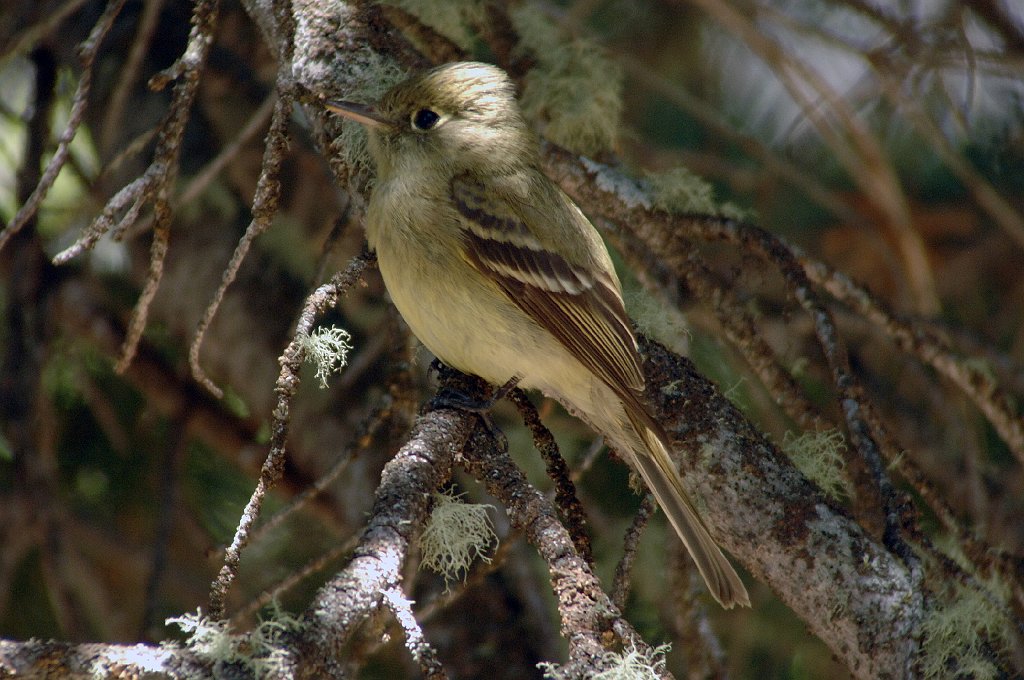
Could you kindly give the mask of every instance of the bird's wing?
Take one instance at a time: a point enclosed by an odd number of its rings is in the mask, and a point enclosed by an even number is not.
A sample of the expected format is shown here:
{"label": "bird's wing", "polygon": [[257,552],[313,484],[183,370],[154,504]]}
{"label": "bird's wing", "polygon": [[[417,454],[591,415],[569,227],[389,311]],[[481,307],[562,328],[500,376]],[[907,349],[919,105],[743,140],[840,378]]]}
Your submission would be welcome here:
{"label": "bird's wing", "polygon": [[[695,560],[714,597],[727,608],[739,604],[749,606],[749,597],[741,581],[710,535],[680,482],[678,471],[669,454],[669,437],[639,401],[644,382],[640,360],[613,270],[590,223],[556,187],[532,205],[520,198],[549,186],[546,182],[533,183],[531,191],[507,191],[459,176],[452,182],[452,198],[459,213],[466,260],[505,291],[510,299],[565,346],[585,366],[608,385],[622,401],[638,443],[632,447],[636,468],[653,492]],[[535,205],[554,205],[553,214],[543,214]]]}
{"label": "bird's wing", "polygon": [[[461,217],[460,225],[466,258],[472,265],[503,289],[510,299],[565,346],[578,360],[613,389],[625,402],[634,403],[644,383],[639,357],[614,272],[606,257],[586,257],[589,253],[570,254],[569,249],[588,249],[601,244],[592,226],[564,194],[552,185],[543,205],[557,205],[552,214],[543,214],[528,204],[502,191],[488,190],[479,182],[464,175],[452,181],[452,199]],[[557,221],[552,228],[541,232],[534,223],[540,219]],[[588,260],[599,264],[586,267],[573,263]],[[551,243],[552,232],[562,243]],[[546,183],[540,182],[535,185],[546,191]],[[546,243],[541,240],[540,233],[548,235]]]}

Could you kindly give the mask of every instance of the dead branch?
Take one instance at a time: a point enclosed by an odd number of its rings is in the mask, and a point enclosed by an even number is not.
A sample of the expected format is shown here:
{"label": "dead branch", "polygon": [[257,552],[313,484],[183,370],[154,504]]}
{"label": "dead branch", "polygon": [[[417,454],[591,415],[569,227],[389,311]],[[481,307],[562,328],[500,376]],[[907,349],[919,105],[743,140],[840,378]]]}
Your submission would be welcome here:
{"label": "dead branch", "polygon": [[639,509],[635,515],[625,536],[623,554],[616,568],[611,597],[613,602],[620,611],[625,611],[631,586],[632,569],[639,546],[639,542],[650,518],[657,509],[656,502],[651,494],[647,492],[644,496]]}
{"label": "dead branch", "polygon": [[225,554],[224,565],[211,587],[210,600],[210,614],[219,620],[225,616],[225,600],[228,591],[237,574],[242,551],[249,541],[252,528],[259,514],[266,494],[275,484],[283,472],[285,460],[285,449],[289,429],[291,405],[300,381],[299,373],[305,354],[303,339],[308,337],[320,315],[334,304],[360,277],[365,269],[374,259],[367,254],[352,261],[346,270],[336,275],[331,282],[322,286],[309,296],[299,317],[293,340],[280,358],[281,370],[275,390],[279,398],[275,409],[270,450],[261,470],[259,481],[245,509],[233,539]]}
{"label": "dead branch", "polygon": [[922,323],[913,324],[899,318],[867,290],[822,262],[802,256],[801,263],[809,278],[839,300],[849,305],[893,339],[899,348],[931,366],[951,381],[970,399],[987,418],[1020,463],[1024,465],[1024,421],[1015,413],[1009,396],[990,374],[968,359],[957,357],[947,341],[934,328]]}
{"label": "dead branch", "polygon": [[586,514],[576,494],[575,486],[571,478],[569,468],[561,454],[551,432],[544,426],[536,409],[522,390],[516,388],[508,396],[509,400],[516,405],[525,424],[532,433],[535,447],[544,459],[548,475],[555,484],[555,500],[565,520],[577,551],[592,566],[593,559],[590,541],[586,531]]}
{"label": "dead branch", "polygon": [[219,399],[224,393],[205,373],[200,365],[199,354],[204,336],[218,309],[227,289],[234,280],[254,240],[268,229],[276,212],[280,193],[279,172],[288,143],[287,128],[293,102],[291,88],[286,86],[285,78],[280,78],[278,96],[274,106],[270,129],[266,136],[264,157],[252,209],[253,218],[224,271],[221,284],[215,293],[198,326],[189,351],[189,361],[193,378]]}
{"label": "dead branch", "polygon": [[[107,5],[102,16],[96,23],[87,39],[79,46],[82,72],[73,100],[70,117],[67,124],[59,137],[57,147],[37,185],[11,221],[0,233],[0,249],[4,246],[11,237],[23,228],[36,213],[39,207],[56,180],[58,174],[67,161],[71,143],[83,119],[92,83],[93,63],[104,38],[124,4],[124,0],[112,0]],[[74,6],[69,4],[64,9]]]}

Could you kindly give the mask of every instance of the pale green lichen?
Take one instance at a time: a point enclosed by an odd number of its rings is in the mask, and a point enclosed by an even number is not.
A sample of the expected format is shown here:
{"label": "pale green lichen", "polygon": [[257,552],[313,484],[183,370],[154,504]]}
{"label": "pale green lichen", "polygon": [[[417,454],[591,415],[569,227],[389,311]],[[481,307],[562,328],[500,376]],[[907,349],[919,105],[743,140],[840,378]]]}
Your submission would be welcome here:
{"label": "pale green lichen", "polygon": [[593,680],[657,680],[664,676],[666,669],[666,661],[665,656],[671,648],[669,644],[665,644],[649,650],[645,652],[638,650],[633,645],[619,653],[609,652],[605,654],[604,660],[613,664],[610,668],[593,676]]}
{"label": "pale green lichen", "polygon": [[[666,661],[665,656],[671,648],[669,644],[665,644],[646,651],[638,650],[633,644],[621,652],[608,652],[603,655],[603,662],[609,668],[592,676],[592,680],[658,680],[666,674]],[[539,663],[538,668],[542,670],[545,678],[556,680],[560,677],[558,665],[551,663]]]}
{"label": "pale green lichen", "polygon": [[322,389],[328,386],[327,379],[333,373],[339,373],[347,362],[348,351],[352,349],[349,343],[351,336],[346,330],[333,326],[319,328],[303,339],[301,343],[307,360],[311,362],[316,368],[315,376],[320,382]]}
{"label": "pale green lichen", "polygon": [[652,294],[635,281],[624,282],[624,295],[626,306],[630,316],[635,322],[638,329],[643,335],[654,338],[666,344],[676,352],[686,353],[691,332],[684,314],[674,305],[667,304],[664,300]]}
{"label": "pale green lichen", "polygon": [[447,582],[465,574],[475,559],[490,560],[484,553],[489,546],[497,541],[488,512],[491,506],[479,504],[468,504],[461,501],[459,497],[450,493],[439,493],[434,495],[435,507],[418,542],[421,552],[423,565],[436,573],[441,574]]}
{"label": "pale green lichen", "polygon": [[187,635],[185,645],[201,658],[214,662],[245,662],[245,655],[240,652],[242,638],[231,631],[229,623],[225,620],[215,620],[203,615],[198,607],[195,614],[187,613],[180,616],[167,618],[165,625],[175,625]]}
{"label": "pale green lichen", "polygon": [[292,677],[292,656],[293,652],[289,638],[302,630],[302,621],[282,608],[275,599],[271,605],[271,613],[270,618],[262,620],[249,636],[250,645],[252,650],[250,664],[257,678],[279,678],[286,680]]}
{"label": "pale green lichen", "polygon": [[524,3],[509,12],[520,39],[518,52],[535,60],[535,64],[525,77],[520,103],[527,118],[544,123],[544,135],[550,140],[579,154],[593,155],[612,149],[618,132],[622,109],[622,72],[619,66],[605,55],[594,43],[567,35],[545,14],[532,5]]}
{"label": "pale green lichen", "polygon": [[834,428],[817,432],[806,432],[798,436],[790,432],[785,432],[782,448],[794,464],[805,476],[813,481],[827,494],[834,498],[851,497],[854,491],[853,487],[845,472],[846,463],[842,452],[847,448],[843,434]]}
{"label": "pale green lichen", "polygon": [[[395,62],[371,51],[367,53],[365,68],[367,76],[359,81],[360,85],[338,98],[358,103],[369,104],[377,102],[392,86],[405,79],[407,74],[401,70]],[[333,140],[332,150],[353,173],[372,173],[374,166],[368,148],[368,140],[366,130],[362,124],[343,118],[341,133]]]}
{"label": "pale green lichen", "polygon": [[[962,544],[953,536],[942,534],[934,538],[934,546],[975,578],[965,582],[954,582],[933,596],[929,602],[921,624],[922,642],[921,669],[924,678],[968,677],[975,678],[1000,677],[996,656],[1006,654],[1009,641],[1016,627],[1011,613],[1004,604],[1012,599],[1011,589],[997,572],[992,572],[986,579],[978,573],[976,564],[964,553]],[[929,551],[918,551],[930,569],[936,569],[935,556]]]}
{"label": "pale green lichen", "polygon": [[662,172],[649,172],[644,175],[653,204],[657,208],[673,214],[697,214],[714,215],[738,220],[747,219],[749,216],[746,211],[731,203],[718,203],[715,198],[714,188],[711,184],[684,167],[678,167]]}
{"label": "pale green lichen", "polygon": [[195,614],[186,614],[166,619],[166,625],[175,625],[188,635],[185,644],[196,656],[213,663],[233,663],[249,669],[254,677],[262,679],[287,679],[292,677],[291,670],[293,666],[289,642],[286,637],[298,632],[302,628],[301,620],[282,610],[273,602],[271,619],[264,620],[248,635],[233,633],[227,621],[208,618],[198,608]]}
{"label": "pale green lichen", "polygon": [[1005,650],[1012,624],[1000,607],[994,605],[991,596],[979,587],[955,585],[948,597],[936,596],[921,623],[923,656],[920,667],[925,678],[967,677],[984,679],[999,677],[999,672],[992,657],[993,650]]}

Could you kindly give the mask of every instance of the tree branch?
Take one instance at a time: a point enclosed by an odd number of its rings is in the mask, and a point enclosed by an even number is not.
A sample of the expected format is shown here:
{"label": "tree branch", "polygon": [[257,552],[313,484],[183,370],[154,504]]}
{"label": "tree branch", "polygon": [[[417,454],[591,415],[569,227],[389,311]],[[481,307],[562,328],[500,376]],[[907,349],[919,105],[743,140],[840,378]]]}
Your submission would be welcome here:
{"label": "tree branch", "polygon": [[401,571],[406,562],[414,535],[423,525],[428,513],[431,495],[445,484],[451,475],[455,452],[462,450],[474,425],[474,418],[463,413],[445,409],[427,413],[417,423],[407,442],[385,467],[368,524],[349,564],[320,589],[303,616],[304,632],[299,640],[299,678],[339,677],[344,671],[344,650],[363,625],[377,616],[387,607],[383,594],[401,586]]}

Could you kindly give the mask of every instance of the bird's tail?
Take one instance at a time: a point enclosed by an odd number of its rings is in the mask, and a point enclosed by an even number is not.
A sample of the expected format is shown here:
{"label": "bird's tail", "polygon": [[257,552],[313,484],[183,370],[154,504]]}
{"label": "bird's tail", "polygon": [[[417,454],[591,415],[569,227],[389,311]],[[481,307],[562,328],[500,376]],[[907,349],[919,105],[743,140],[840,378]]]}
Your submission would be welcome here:
{"label": "bird's tail", "polygon": [[708,531],[682,486],[678,471],[668,452],[665,440],[646,423],[646,419],[632,413],[626,404],[626,414],[643,447],[631,447],[636,468],[691,555],[711,594],[726,609],[738,605],[750,607],[749,596],[741,580]]}

